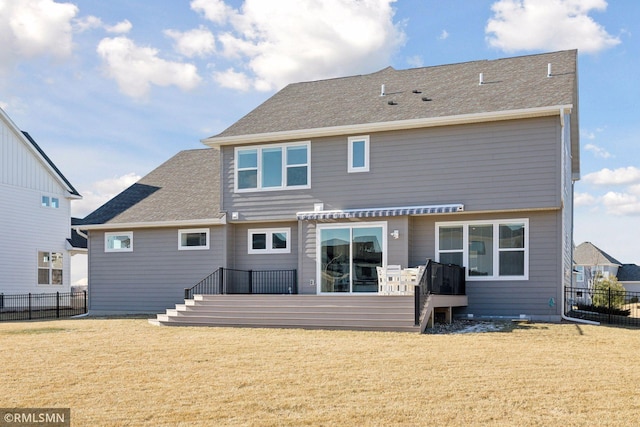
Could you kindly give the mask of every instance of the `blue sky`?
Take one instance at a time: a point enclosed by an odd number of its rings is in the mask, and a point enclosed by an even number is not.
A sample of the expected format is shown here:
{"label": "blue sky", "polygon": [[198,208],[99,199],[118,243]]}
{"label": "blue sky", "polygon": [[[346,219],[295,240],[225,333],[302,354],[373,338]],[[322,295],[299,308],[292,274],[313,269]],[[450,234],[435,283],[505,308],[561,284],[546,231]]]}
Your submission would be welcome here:
{"label": "blue sky", "polygon": [[579,48],[580,119],[582,179],[576,185],[575,244],[589,240],[624,263],[640,263],[640,116],[637,101],[640,97],[640,3],[636,0],[377,0],[258,0],[236,1],[208,0],[109,0],[0,0],[0,105],[18,126],[32,135],[85,198],[74,203],[73,214],[82,217],[181,150],[203,147],[199,140],[222,131],[289,82],[302,81],[373,72],[390,65],[397,69],[515,56],[565,49]]}

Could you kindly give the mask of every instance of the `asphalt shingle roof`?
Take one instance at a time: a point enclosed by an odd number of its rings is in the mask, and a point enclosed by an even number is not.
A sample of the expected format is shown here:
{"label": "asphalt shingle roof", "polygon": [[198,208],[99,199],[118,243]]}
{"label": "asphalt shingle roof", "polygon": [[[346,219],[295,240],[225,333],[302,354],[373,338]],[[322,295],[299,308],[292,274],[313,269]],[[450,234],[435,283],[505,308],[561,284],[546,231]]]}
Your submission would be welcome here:
{"label": "asphalt shingle roof", "polygon": [[180,152],[105,204],[81,220],[83,224],[104,224],[133,223],[217,219],[223,216],[220,210],[219,150],[215,149],[197,149]]}
{"label": "asphalt shingle roof", "polygon": [[640,266],[633,264],[623,264],[618,270],[617,277],[619,281],[628,282],[640,282]]}
{"label": "asphalt shingle roof", "polygon": [[622,263],[596,246],[589,242],[583,242],[574,249],[574,263],[580,265],[622,265]]}
{"label": "asphalt shingle roof", "polygon": [[[396,70],[390,67],[371,74],[308,82],[290,84],[221,133],[212,138],[338,126],[427,118],[573,104],[577,107],[577,85],[576,64],[577,50],[558,52],[493,60],[486,60],[402,70]],[[547,77],[548,64],[552,66],[552,77]],[[479,84],[479,73],[483,73],[484,84]],[[380,96],[382,85],[385,85],[385,96]],[[389,105],[389,101],[394,101],[397,105]],[[422,101],[423,97],[431,101]]]}

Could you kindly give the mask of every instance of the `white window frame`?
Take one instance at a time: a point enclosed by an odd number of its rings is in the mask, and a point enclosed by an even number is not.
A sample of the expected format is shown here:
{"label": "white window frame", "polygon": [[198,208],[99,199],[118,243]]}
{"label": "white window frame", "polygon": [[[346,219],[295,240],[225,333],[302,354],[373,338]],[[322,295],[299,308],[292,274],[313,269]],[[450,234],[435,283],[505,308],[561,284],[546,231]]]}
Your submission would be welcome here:
{"label": "white window frame", "polygon": [[[178,250],[208,250],[210,247],[210,228],[202,228],[198,229],[178,229]],[[182,246],[182,236],[185,234],[190,234],[192,233],[205,233],[206,241],[205,245],[199,246]]]}
{"label": "white window frame", "polygon": [[[473,281],[520,281],[529,280],[529,218],[515,218],[513,219],[490,220],[468,221],[436,222],[435,227],[435,247],[436,261],[440,260],[440,253],[453,252],[459,251],[439,251],[439,227],[463,226],[463,245],[462,249],[466,280]],[[477,276],[469,275],[469,227],[476,225],[493,225],[493,276]],[[499,275],[499,258],[500,252],[513,251],[520,251],[524,251],[524,276],[503,276]],[[512,249],[505,248],[500,250],[499,245],[499,225],[524,224],[524,248]]]}
{"label": "white window frame", "polygon": [[[238,193],[249,192],[276,191],[287,190],[306,189],[311,188],[311,145],[310,141],[301,141],[283,144],[271,144],[254,146],[236,147],[234,149],[235,166],[234,167],[234,192]],[[282,185],[277,187],[262,187],[262,155],[263,149],[273,149],[276,148],[282,148]],[[238,188],[238,171],[239,173],[238,162],[238,156],[239,152],[248,150],[257,150],[257,167],[252,169],[257,169],[257,183],[256,188]],[[287,169],[290,167],[300,167],[305,165],[307,169],[307,185],[286,185]],[[306,147],[307,153],[307,163],[298,165],[287,165],[287,148],[294,147],[302,147]]]}
{"label": "white window frame", "polygon": [[[133,236],[133,231],[124,231],[120,232],[105,232],[104,239],[104,252],[133,252],[133,243],[134,245]],[[110,237],[119,237],[121,236],[125,236],[129,238],[130,242],[130,248],[109,248],[108,242]]]}
{"label": "white window frame", "polygon": [[[247,236],[248,236],[247,241],[248,254],[285,254],[291,252],[291,228],[263,228],[261,229],[249,229]],[[269,243],[273,241],[273,233],[284,233],[286,236],[286,248],[273,249],[269,247]],[[253,249],[253,234],[266,234],[266,249]]]}
{"label": "white window frame", "polygon": [[[364,135],[362,136],[356,136],[348,138],[348,173],[369,172],[370,168],[370,161],[369,163],[370,155],[370,144],[368,135]],[[360,142],[364,142],[364,165],[358,167],[354,166],[354,152],[353,148],[355,142]]]}
{"label": "white window frame", "polygon": [[[38,256],[36,281],[38,286],[62,286],[64,283],[65,274],[64,271],[64,255],[62,252],[50,251],[38,251],[37,254]],[[40,283],[39,276],[40,270],[46,270],[48,273],[48,283]],[[62,268],[54,268],[53,259],[54,254],[58,255],[62,262]],[[49,259],[48,266],[44,267],[40,267],[40,258],[42,254],[48,254],[46,255]],[[60,283],[53,283],[53,275],[54,271],[60,271],[60,275],[61,279]]]}
{"label": "white window frame", "polygon": [[581,265],[577,266],[576,267],[576,282],[583,283],[585,280],[585,266]]}

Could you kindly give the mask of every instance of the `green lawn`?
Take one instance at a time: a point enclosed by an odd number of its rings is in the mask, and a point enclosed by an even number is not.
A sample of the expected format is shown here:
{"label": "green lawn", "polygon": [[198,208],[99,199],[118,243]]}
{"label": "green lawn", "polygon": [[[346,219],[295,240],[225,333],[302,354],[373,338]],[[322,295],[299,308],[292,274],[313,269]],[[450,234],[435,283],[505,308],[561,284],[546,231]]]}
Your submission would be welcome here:
{"label": "green lawn", "polygon": [[393,426],[460,425],[550,426],[637,425],[640,421],[640,330],[571,324],[523,324],[498,332],[451,335],[426,335],[395,333],[303,330],[155,327],[143,319],[112,319],[86,318],[52,321],[0,323],[0,348],[2,352],[0,375],[0,407],[71,407],[72,426],[221,426],[236,425],[275,426],[332,426],[355,425]]}

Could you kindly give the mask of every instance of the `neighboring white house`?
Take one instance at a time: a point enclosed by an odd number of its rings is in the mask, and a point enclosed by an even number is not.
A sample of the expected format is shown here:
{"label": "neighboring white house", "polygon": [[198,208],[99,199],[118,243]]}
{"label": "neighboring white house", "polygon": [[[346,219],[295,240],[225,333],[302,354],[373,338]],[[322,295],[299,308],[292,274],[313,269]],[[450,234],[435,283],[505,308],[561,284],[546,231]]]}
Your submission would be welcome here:
{"label": "neighboring white house", "polygon": [[71,243],[71,224],[70,205],[72,200],[82,197],[28,133],[21,131],[0,107],[0,229],[2,236],[0,251],[0,293],[9,294],[68,292],[70,288],[70,256],[76,252]]}
{"label": "neighboring white house", "polygon": [[590,242],[583,242],[575,248],[574,255],[574,269],[576,273],[575,287],[579,288],[590,289],[593,285],[593,280],[598,274],[605,278],[609,278],[616,277],[628,292],[640,292],[640,266],[633,264],[626,264],[619,261]]}

